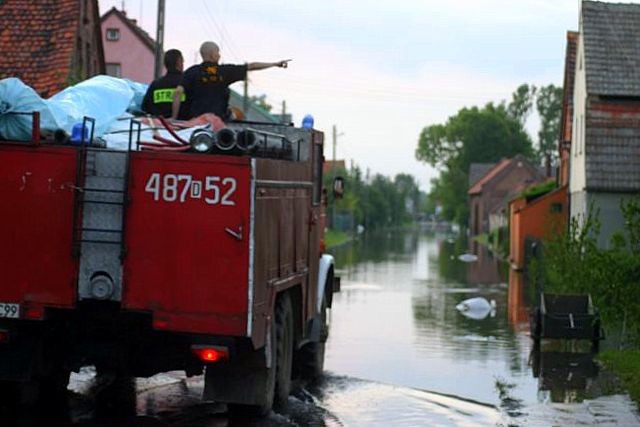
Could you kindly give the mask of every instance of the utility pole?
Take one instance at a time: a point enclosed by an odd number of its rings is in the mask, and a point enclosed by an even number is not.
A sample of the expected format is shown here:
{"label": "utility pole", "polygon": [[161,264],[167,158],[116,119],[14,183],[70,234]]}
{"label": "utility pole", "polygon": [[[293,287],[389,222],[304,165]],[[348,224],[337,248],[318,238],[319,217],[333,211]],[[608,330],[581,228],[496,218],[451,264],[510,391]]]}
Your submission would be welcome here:
{"label": "utility pole", "polygon": [[286,100],[283,100],[282,103],[282,117],[281,121],[283,124],[286,123]]}
{"label": "utility pole", "polygon": [[154,74],[156,79],[159,78],[162,72],[162,64],[163,46],[164,34],[165,12],[165,0],[158,0],[157,23],[156,42],[155,63],[155,67]]}

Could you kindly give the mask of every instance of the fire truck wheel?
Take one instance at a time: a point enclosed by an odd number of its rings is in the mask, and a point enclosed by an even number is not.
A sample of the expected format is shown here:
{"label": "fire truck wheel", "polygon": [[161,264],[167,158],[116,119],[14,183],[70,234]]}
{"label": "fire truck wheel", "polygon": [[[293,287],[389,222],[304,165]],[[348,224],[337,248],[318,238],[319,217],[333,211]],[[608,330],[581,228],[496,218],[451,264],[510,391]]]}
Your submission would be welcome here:
{"label": "fire truck wheel", "polygon": [[276,409],[281,409],[286,408],[291,388],[292,367],[293,353],[293,313],[290,296],[284,292],[278,299],[275,312],[276,346],[276,376],[274,398],[273,404]]}
{"label": "fire truck wheel", "polygon": [[70,371],[62,368],[49,373],[51,374],[41,378],[39,382],[39,400],[56,405],[64,402],[67,398],[67,388],[69,383]]}
{"label": "fire truck wheel", "polygon": [[41,376],[25,382],[4,382],[0,383],[0,399],[4,402],[14,405],[27,406],[40,405],[41,407],[58,406],[65,403],[67,398],[67,388],[70,374],[69,371],[63,370],[53,373],[49,376]]}
{"label": "fire truck wheel", "polygon": [[314,380],[320,377],[323,373],[324,369],[325,349],[325,345],[329,332],[329,327],[327,319],[327,308],[326,297],[324,297],[321,306],[320,316],[321,322],[320,341],[308,343],[299,350],[298,357],[299,362],[298,367],[298,375],[303,378],[309,380]]}

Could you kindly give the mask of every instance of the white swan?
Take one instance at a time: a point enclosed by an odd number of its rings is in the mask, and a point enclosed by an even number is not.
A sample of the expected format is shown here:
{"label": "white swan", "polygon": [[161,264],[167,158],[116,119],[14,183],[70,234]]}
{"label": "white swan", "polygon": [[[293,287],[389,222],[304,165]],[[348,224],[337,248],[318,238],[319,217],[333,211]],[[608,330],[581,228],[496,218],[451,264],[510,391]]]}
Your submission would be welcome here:
{"label": "white swan", "polygon": [[495,313],[496,305],[495,300],[488,301],[488,300],[482,297],[475,297],[463,301],[456,305],[457,310],[467,317],[478,320],[485,319],[491,312]]}

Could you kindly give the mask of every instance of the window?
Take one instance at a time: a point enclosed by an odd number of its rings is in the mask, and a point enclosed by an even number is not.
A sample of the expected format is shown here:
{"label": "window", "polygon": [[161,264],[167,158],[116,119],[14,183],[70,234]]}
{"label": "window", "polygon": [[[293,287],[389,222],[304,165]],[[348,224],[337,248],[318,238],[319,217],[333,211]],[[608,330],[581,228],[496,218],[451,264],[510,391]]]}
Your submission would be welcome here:
{"label": "window", "polygon": [[106,39],[109,41],[118,41],[120,38],[120,30],[117,28],[108,28],[106,31]]}
{"label": "window", "polygon": [[121,64],[117,63],[107,63],[106,66],[106,74],[110,76],[117,77],[119,78],[122,77],[121,68]]}

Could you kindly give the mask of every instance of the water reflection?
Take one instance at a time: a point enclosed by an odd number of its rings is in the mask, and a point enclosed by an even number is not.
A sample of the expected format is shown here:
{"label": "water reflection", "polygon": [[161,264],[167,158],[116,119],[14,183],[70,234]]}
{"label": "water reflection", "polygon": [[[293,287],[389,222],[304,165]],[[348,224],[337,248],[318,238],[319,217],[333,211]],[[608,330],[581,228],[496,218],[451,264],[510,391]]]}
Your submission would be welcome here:
{"label": "water reflection", "polygon": [[467,271],[467,283],[472,284],[490,284],[499,283],[504,281],[501,272],[499,259],[486,247],[477,244],[472,246],[476,249],[473,253],[479,257],[477,261],[469,264]]}
{"label": "water reflection", "polygon": [[533,350],[531,354],[533,377],[538,379],[539,401],[546,401],[566,403],[581,403],[587,396],[591,385],[599,372],[598,366],[590,353],[547,351]]}
{"label": "water reflection", "polygon": [[[595,398],[599,393],[615,391],[601,385],[602,373],[593,370],[593,361],[568,359],[553,353],[530,355],[532,346],[528,331],[528,303],[532,291],[520,273],[508,272],[486,249],[477,248],[478,261],[466,264],[457,258],[468,250],[468,242],[442,235],[393,232],[367,236],[349,247],[338,248],[335,253],[344,290],[335,296],[332,312],[332,332],[328,343],[326,367],[332,372],[373,381],[435,392],[486,403],[502,409],[507,417],[505,424],[520,424],[521,420],[537,419],[532,425],[550,425],[559,412],[567,409],[553,406],[541,410],[539,405],[555,402],[578,401],[588,394]],[[461,302],[474,296],[496,301],[496,314],[476,319],[463,316],[455,307]]]}
{"label": "water reflection", "polygon": [[509,270],[509,277],[508,302],[508,315],[510,324],[517,330],[527,328],[529,320],[529,311],[526,297],[525,278],[523,273],[512,270]]}
{"label": "water reflection", "polygon": [[[495,388],[495,377],[518,378],[517,395],[535,395],[536,383],[525,380],[529,375],[528,361],[529,339],[509,327],[507,315],[507,284],[499,280],[492,283],[468,283],[469,265],[458,260],[458,255],[466,252],[468,246],[464,239],[453,240],[448,236],[393,233],[368,236],[351,247],[340,248],[335,254],[343,281],[343,292],[335,296],[332,317],[332,331],[329,344],[327,366],[332,371],[357,377],[456,395],[494,404],[500,403]],[[477,320],[465,317],[454,308],[462,301],[477,296],[496,301],[496,315]],[[464,381],[459,380],[464,371]]]}

